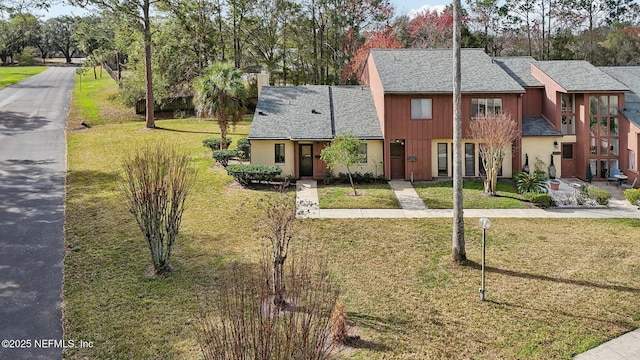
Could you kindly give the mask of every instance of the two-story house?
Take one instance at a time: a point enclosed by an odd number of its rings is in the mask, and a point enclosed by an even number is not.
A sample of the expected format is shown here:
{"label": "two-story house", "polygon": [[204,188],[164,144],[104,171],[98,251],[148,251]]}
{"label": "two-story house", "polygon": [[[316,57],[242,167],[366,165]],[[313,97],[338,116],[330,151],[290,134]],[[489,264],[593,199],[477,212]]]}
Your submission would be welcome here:
{"label": "two-story house", "polygon": [[[249,136],[252,146],[252,162],[282,166],[284,175],[322,179],[327,169],[319,158],[320,151],[340,132],[349,131],[368,141],[362,150],[367,159],[356,171],[381,173],[389,179],[425,180],[452,176],[452,125],[453,111],[452,98],[453,80],[452,51],[448,49],[372,49],[360,79],[363,86],[351,87],[317,86],[293,87],[269,87],[261,94]],[[620,68],[597,68],[584,61],[537,61],[530,57],[489,58],[481,49],[462,49],[462,106],[464,154],[464,177],[478,177],[484,172],[478,152],[478,143],[468,136],[468,127],[472,118],[480,113],[502,112],[510,114],[523,135],[513,144],[511,153],[506,156],[500,176],[509,177],[521,169],[528,155],[532,169],[535,161],[547,167],[553,157],[558,176],[585,178],[588,164],[596,179],[607,177],[609,169],[619,168],[632,179],[638,176],[637,170],[640,116],[640,98],[636,94],[640,89],[640,67]]]}

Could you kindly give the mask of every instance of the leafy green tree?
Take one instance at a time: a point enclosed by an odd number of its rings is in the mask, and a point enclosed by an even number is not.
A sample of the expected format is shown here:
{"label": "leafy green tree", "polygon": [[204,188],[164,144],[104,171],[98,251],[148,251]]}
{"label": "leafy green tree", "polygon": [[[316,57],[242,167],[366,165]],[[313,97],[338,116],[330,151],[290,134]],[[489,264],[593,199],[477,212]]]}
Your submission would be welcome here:
{"label": "leafy green tree", "polygon": [[194,80],[194,103],[196,110],[201,117],[214,116],[216,117],[221,133],[221,145],[222,149],[227,149],[227,131],[229,124],[233,125],[241,120],[246,110],[245,105],[246,88],[242,78],[242,73],[238,70],[234,69],[232,65],[227,63],[217,63],[206,69],[204,74]]}
{"label": "leafy green tree", "polygon": [[360,149],[364,141],[355,137],[351,132],[345,132],[337,135],[334,141],[328,146],[321,151],[321,160],[327,163],[327,165],[330,169],[334,169],[339,166],[345,166],[355,197],[358,195],[352,177],[351,167],[355,164],[361,161]]}
{"label": "leafy green tree", "polygon": [[74,38],[78,23],[78,18],[64,15],[47,20],[48,31],[50,32],[51,41],[55,49],[61,52],[64,56],[67,64],[72,63],[72,58],[78,50],[77,42]]}

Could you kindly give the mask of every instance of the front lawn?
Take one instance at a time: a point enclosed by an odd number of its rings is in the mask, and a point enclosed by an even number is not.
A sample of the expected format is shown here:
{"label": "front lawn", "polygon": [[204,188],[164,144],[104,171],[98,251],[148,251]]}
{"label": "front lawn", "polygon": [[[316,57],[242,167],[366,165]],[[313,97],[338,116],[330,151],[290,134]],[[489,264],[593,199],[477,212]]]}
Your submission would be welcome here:
{"label": "front lawn", "polygon": [[400,206],[396,197],[390,187],[386,184],[357,184],[356,189],[359,196],[353,196],[353,190],[349,184],[335,184],[327,186],[318,185],[319,207],[322,209],[399,209]]}
{"label": "front lawn", "polygon": [[[473,209],[493,209],[526,208],[533,207],[530,203],[524,202],[522,196],[518,194],[514,184],[507,180],[499,180],[496,188],[497,192],[497,196],[487,196],[484,192],[484,186],[482,180],[464,180],[463,185],[464,208]],[[453,186],[452,181],[442,181],[440,182],[422,182],[414,184],[414,188],[425,203],[428,208],[435,209],[449,209],[453,208]]]}
{"label": "front lawn", "polygon": [[38,74],[47,69],[47,67],[43,66],[0,66],[0,89],[10,85],[14,84],[31,76]]}
{"label": "front lawn", "polygon": [[[355,333],[361,336],[356,347],[337,355],[343,359],[566,359],[640,326],[640,254],[636,249],[639,220],[555,219],[493,219],[487,234],[487,302],[479,302],[481,246],[477,219],[467,218],[464,224],[468,262],[463,266],[451,263],[451,219],[302,219],[308,235],[291,246],[305,249],[318,259],[326,259],[330,278],[338,285]],[[255,267],[264,249],[254,230],[263,217],[257,204],[273,193],[266,190],[237,189],[223,170],[213,170],[210,152],[200,142],[218,128],[214,123],[190,119],[158,121],[158,125],[167,130],[140,131],[141,122],[97,125],[68,135],[68,154],[63,305],[65,339],[92,341],[93,348],[64,350],[65,359],[202,359],[197,341],[198,313],[202,306],[216,306],[215,293],[228,278],[222,266],[232,261]],[[118,193],[116,181],[123,152],[136,146],[162,140],[174,143],[190,155],[199,175],[172,258],[174,273],[164,279],[149,276],[149,250],[132,216],[127,212]],[[250,125],[242,123],[231,136],[235,138],[247,133]]]}

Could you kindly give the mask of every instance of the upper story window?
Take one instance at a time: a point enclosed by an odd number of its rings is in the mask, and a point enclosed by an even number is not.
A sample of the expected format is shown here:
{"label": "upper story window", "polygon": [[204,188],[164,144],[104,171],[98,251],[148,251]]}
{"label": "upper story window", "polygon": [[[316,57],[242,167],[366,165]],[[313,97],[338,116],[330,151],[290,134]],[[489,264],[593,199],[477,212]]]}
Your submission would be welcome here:
{"label": "upper story window", "polygon": [[489,98],[473,98],[472,100],[471,113],[472,117],[477,117],[481,115],[493,115],[502,112],[502,98],[487,99]]}
{"label": "upper story window", "polygon": [[411,99],[411,119],[432,119],[432,99]]}
{"label": "upper story window", "polygon": [[619,156],[619,131],[618,106],[618,95],[613,95],[609,96],[605,95],[595,96],[589,96],[589,114],[590,154],[593,156]]}
{"label": "upper story window", "polygon": [[563,134],[575,134],[575,95],[563,93],[561,96],[561,120],[562,122],[561,126],[561,130]]}

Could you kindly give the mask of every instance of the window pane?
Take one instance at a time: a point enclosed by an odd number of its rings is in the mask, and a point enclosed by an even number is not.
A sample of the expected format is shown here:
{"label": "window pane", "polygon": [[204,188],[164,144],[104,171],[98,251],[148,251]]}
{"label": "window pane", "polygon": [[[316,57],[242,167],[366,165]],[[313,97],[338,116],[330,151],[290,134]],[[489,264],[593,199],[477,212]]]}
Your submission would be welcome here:
{"label": "window pane", "polygon": [[606,160],[600,160],[599,163],[600,167],[599,168],[599,174],[601,178],[606,178],[608,174],[608,161]]}
{"label": "window pane", "polygon": [[636,170],[636,160],[635,151],[630,149],[628,149],[628,166],[630,170]]}
{"label": "window pane", "polygon": [[563,113],[567,113],[568,101],[568,94],[561,94],[561,112]]}
{"label": "window pane", "polygon": [[563,144],[562,147],[562,158],[565,159],[573,159],[573,144]]}
{"label": "window pane", "polygon": [[609,114],[613,115],[617,115],[618,109],[618,96],[610,96],[609,99]]}
{"label": "window pane", "polygon": [[609,138],[610,146],[610,155],[616,156],[619,155],[619,140],[616,138],[611,138],[610,140]]}
{"label": "window pane", "polygon": [[610,119],[610,135],[613,136],[617,136],[619,135],[618,130],[618,119],[617,117],[613,117],[611,118]]}
{"label": "window pane", "polygon": [[367,163],[367,145],[366,143],[362,143],[359,145],[358,154],[358,162],[361,163]]}
{"label": "window pane", "polygon": [[608,97],[606,96],[600,96],[599,110],[601,115],[607,115],[608,113]]}
{"label": "window pane", "polygon": [[493,108],[494,113],[498,113],[502,111],[502,99],[498,98],[499,99],[494,99],[494,110]]}
{"label": "window pane", "polygon": [[285,161],[285,144],[275,144],[275,163],[284,163]]}
{"label": "window pane", "polygon": [[608,139],[606,138],[601,138],[599,139],[600,147],[600,155],[605,156],[608,154],[609,146]]}
{"label": "window pane", "polygon": [[607,136],[608,134],[608,118],[604,117],[602,118],[600,118],[600,124],[599,131],[600,131],[599,135],[602,136]]}
{"label": "window pane", "polygon": [[597,149],[596,142],[596,138],[592,136],[591,138],[590,136],[590,154],[595,155],[597,155]]}
{"label": "window pane", "polygon": [[472,117],[477,117],[479,110],[478,111],[479,103],[479,99],[475,99],[475,97],[472,101],[471,111]]}
{"label": "window pane", "polygon": [[616,159],[609,161],[609,169],[619,169],[619,161]]}
{"label": "window pane", "polygon": [[431,119],[432,117],[431,99],[411,99],[411,119]]}
{"label": "window pane", "polygon": [[591,96],[589,97],[590,105],[590,112],[589,110],[590,115],[597,115],[598,113],[598,97],[596,96]]}
{"label": "window pane", "polygon": [[466,143],[465,146],[465,176],[475,176],[475,144],[471,143]]}
{"label": "window pane", "polygon": [[447,144],[445,143],[438,143],[438,176],[448,176],[447,161]]}
{"label": "window pane", "polygon": [[591,170],[593,176],[596,177],[598,176],[597,167],[597,161],[595,160],[590,160],[589,163]]}
{"label": "window pane", "polygon": [[564,115],[566,116],[562,116],[562,126],[561,131],[565,134],[575,134],[575,122],[573,121],[574,117],[575,116],[568,116]]}

